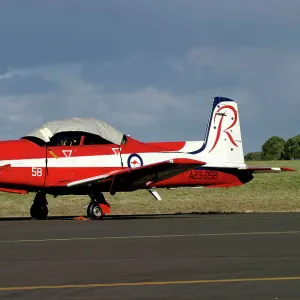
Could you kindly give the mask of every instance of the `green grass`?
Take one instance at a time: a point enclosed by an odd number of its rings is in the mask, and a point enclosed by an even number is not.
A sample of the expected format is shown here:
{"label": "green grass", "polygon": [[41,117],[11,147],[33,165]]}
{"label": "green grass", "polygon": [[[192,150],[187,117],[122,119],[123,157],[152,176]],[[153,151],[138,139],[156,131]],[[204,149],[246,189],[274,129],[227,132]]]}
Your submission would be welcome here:
{"label": "green grass", "polygon": [[[229,212],[293,212],[300,211],[300,171],[296,172],[284,172],[277,174],[256,174],[254,179],[250,182],[242,186],[229,188],[201,189],[182,188],[175,190],[157,190],[163,199],[161,202],[156,200],[146,191],[139,191],[128,193],[119,193],[114,196],[106,195],[111,205],[112,210],[112,214],[153,214],[176,213],[205,212],[218,212],[222,213]],[[49,209],[49,216],[85,215],[84,205],[89,202],[88,196],[83,197],[75,196],[65,196],[54,198],[48,195]],[[0,193],[0,199],[1,203],[0,212],[0,217],[8,217],[29,216],[29,210],[33,200],[34,194],[20,195]],[[273,161],[271,162],[248,162],[248,165],[281,166],[289,167],[300,170],[300,161]]]}

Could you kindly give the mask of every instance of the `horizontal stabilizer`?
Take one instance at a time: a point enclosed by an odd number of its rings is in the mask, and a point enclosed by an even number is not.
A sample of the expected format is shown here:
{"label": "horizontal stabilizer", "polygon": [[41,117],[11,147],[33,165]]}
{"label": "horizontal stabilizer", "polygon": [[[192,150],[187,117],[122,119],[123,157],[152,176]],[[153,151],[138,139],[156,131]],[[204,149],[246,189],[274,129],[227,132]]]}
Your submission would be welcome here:
{"label": "horizontal stabilizer", "polygon": [[284,167],[255,167],[250,166],[243,168],[243,167],[238,169],[241,170],[250,171],[252,173],[276,173],[284,171],[296,171],[295,169]]}

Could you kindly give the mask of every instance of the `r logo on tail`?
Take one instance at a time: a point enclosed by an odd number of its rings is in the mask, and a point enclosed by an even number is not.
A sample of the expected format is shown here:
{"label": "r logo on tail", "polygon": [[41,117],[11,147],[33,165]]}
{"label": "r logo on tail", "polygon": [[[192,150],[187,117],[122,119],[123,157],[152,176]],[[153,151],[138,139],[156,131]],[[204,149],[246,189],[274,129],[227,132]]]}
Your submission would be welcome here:
{"label": "r logo on tail", "polygon": [[217,132],[216,138],[214,143],[212,147],[209,151],[210,152],[215,148],[220,138],[223,122],[224,116],[228,116],[226,114],[226,110],[224,113],[220,113],[222,110],[227,109],[231,110],[233,112],[234,116],[232,119],[232,123],[225,129],[222,132],[225,132],[227,135],[229,139],[234,146],[238,147],[238,146],[235,142],[230,132],[228,132],[228,130],[234,127],[237,122],[238,116],[237,111],[233,106],[229,105],[225,105],[217,110],[214,117],[214,124],[216,124],[216,118],[217,116],[221,116],[218,127]]}

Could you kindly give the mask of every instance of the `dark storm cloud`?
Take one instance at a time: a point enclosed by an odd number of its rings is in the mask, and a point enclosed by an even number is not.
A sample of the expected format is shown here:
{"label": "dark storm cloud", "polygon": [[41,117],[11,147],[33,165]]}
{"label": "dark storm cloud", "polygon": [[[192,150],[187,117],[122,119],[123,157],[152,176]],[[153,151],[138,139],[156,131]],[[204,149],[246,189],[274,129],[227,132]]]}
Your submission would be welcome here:
{"label": "dark storm cloud", "polygon": [[281,47],[287,45],[300,47],[297,37],[299,21],[298,17],[299,5],[295,0],[283,4],[281,0],[273,1],[271,6],[268,0],[245,2],[236,0],[226,1],[173,0],[165,1],[115,0],[89,1],[73,0],[47,1],[33,0],[21,1],[11,0],[1,2],[0,13],[1,66],[30,66],[42,64],[51,64],[67,62],[110,61],[123,59],[127,56],[144,50],[151,55],[161,57],[184,54],[188,49],[201,45],[216,45],[228,48],[244,45],[260,46],[269,45]]}
{"label": "dark storm cloud", "polygon": [[285,138],[298,133],[298,120],[300,84],[299,80],[300,68],[299,42],[300,28],[300,2],[291,0],[284,2],[279,0],[251,1],[230,0],[226,1],[175,0],[161,1],[119,0],[21,1],[9,0],[0,3],[0,103],[2,110],[0,114],[1,138],[18,136],[28,129],[50,120],[74,116],[88,116],[102,119],[141,139],[152,140],[201,139],[204,135],[212,98],[217,95],[224,95],[239,100],[245,151],[258,150],[263,141],[271,135],[281,135]]}

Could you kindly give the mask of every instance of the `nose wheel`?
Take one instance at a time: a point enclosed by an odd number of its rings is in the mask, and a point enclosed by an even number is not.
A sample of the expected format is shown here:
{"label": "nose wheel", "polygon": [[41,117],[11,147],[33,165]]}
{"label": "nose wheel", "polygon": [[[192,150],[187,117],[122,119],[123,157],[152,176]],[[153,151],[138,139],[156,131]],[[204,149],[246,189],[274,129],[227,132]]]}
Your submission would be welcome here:
{"label": "nose wheel", "polygon": [[32,205],[30,209],[30,214],[33,219],[38,219],[42,220],[47,219],[48,213],[48,206],[47,208],[48,203],[45,194],[40,192],[41,193],[37,193],[35,197]]}
{"label": "nose wheel", "polygon": [[87,214],[88,218],[92,220],[96,220],[103,219],[103,218],[106,214],[110,213],[110,206],[102,193],[92,193],[94,194],[90,194],[91,201],[87,207]]}

